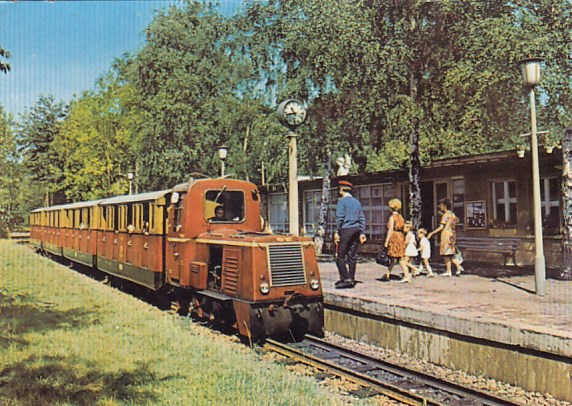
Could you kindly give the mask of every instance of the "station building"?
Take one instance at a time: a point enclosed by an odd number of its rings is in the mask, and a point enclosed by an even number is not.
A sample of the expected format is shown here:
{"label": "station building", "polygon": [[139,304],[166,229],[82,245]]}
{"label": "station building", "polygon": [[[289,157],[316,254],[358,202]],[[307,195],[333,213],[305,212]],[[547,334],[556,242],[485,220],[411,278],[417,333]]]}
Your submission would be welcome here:
{"label": "station building", "polygon": [[[514,150],[479,155],[436,160],[420,169],[422,203],[421,224],[430,231],[438,225],[437,201],[446,196],[452,201],[454,211],[460,220],[457,230],[460,245],[464,244],[463,256],[470,260],[520,266],[534,264],[534,236],[532,166],[531,154],[527,153],[522,158]],[[366,216],[368,241],[361,252],[374,254],[379,251],[385,237],[387,220],[390,214],[388,202],[392,197],[400,198],[404,204],[403,215],[407,220],[409,211],[409,190],[408,169],[352,175],[343,177],[354,184],[353,195],[361,201]],[[544,248],[547,266],[560,266],[562,259],[562,204],[561,200],[562,154],[557,148],[551,154],[542,149],[540,153],[541,202],[544,237]],[[299,181],[301,234],[313,236],[318,224],[322,186],[322,177]],[[279,188],[266,187],[266,215],[274,232],[288,232],[288,193],[283,186]],[[325,252],[333,249],[332,239],[337,199],[337,177],[332,177],[331,182],[331,194],[326,235]],[[487,248],[487,244],[501,243],[503,249]]]}

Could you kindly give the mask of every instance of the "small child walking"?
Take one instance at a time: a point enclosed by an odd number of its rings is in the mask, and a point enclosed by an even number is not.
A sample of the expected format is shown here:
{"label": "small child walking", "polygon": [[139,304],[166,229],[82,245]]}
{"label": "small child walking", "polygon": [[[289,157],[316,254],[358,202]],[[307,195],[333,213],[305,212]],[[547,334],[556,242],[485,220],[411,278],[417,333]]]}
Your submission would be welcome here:
{"label": "small child walking", "polygon": [[406,247],[405,252],[404,261],[406,265],[411,271],[412,276],[418,276],[418,268],[410,261],[414,258],[418,256],[418,252],[416,244],[416,240],[415,235],[412,230],[413,226],[411,221],[407,221],[404,226],[405,242]]}
{"label": "small child walking", "polygon": [[425,228],[421,228],[418,230],[419,246],[419,251],[421,254],[421,259],[422,261],[418,268],[417,273],[421,273],[424,266],[427,271],[427,277],[434,277],[431,266],[430,267],[429,260],[431,257],[431,248],[430,243],[427,237],[428,232]]}

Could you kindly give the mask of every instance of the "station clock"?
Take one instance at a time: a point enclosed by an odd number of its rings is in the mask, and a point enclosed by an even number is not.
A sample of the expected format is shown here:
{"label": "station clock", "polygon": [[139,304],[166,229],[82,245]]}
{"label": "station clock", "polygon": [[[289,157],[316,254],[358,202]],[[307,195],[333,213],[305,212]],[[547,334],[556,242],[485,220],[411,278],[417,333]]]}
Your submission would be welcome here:
{"label": "station clock", "polygon": [[299,126],[305,121],[306,117],[306,108],[304,104],[300,101],[296,99],[289,99],[284,101],[278,106],[277,110],[277,114],[278,118],[283,125],[294,128]]}

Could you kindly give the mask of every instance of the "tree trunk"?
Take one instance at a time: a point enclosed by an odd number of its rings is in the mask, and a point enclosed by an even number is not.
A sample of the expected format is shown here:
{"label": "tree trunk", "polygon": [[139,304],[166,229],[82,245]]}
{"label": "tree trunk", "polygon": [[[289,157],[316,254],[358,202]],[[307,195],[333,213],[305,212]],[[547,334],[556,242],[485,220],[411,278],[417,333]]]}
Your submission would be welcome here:
{"label": "tree trunk", "polygon": [[[409,195],[410,199],[409,210],[410,219],[413,225],[413,230],[418,230],[421,222],[421,209],[422,205],[420,185],[420,170],[419,147],[419,129],[418,122],[416,119],[410,134],[410,154],[409,177]],[[410,93],[411,100],[417,103],[418,90],[416,72],[419,72],[420,68],[418,63],[415,63],[409,77]]]}
{"label": "tree trunk", "polygon": [[559,279],[572,280],[572,127],[566,128],[562,142],[562,207],[563,229],[563,256],[561,270],[559,274]]}
{"label": "tree trunk", "polygon": [[410,134],[410,156],[409,179],[409,187],[410,201],[409,210],[410,218],[413,224],[413,229],[416,230],[419,228],[421,219],[421,209],[422,205],[420,185],[420,170],[419,147],[419,139],[418,126],[415,125]]}
{"label": "tree trunk", "polygon": [[331,152],[328,147],[326,154],[325,171],[322,184],[322,191],[318,224],[314,234],[314,240],[317,255],[321,255],[323,251],[324,238],[327,226],[328,210],[330,201],[331,179],[332,168],[331,159]]}

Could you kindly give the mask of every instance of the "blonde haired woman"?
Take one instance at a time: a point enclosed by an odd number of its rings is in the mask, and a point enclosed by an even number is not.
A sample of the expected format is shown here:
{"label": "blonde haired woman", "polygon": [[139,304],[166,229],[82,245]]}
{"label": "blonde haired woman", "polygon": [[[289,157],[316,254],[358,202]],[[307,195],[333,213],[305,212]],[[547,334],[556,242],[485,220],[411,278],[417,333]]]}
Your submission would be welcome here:
{"label": "blonde haired woman", "polygon": [[[388,220],[387,227],[388,231],[386,237],[384,246],[388,249],[388,256],[393,258],[394,262],[398,262],[404,275],[401,282],[407,283],[411,281],[411,276],[407,266],[403,258],[405,254],[405,236],[403,232],[405,222],[400,213],[402,206],[400,199],[394,198],[389,201],[388,205],[392,213],[391,214]],[[390,271],[393,265],[387,268],[387,273],[381,278],[384,280],[389,280],[390,276]]]}

